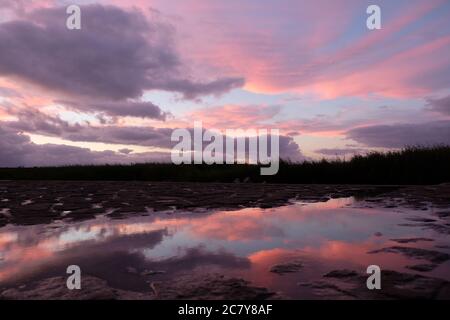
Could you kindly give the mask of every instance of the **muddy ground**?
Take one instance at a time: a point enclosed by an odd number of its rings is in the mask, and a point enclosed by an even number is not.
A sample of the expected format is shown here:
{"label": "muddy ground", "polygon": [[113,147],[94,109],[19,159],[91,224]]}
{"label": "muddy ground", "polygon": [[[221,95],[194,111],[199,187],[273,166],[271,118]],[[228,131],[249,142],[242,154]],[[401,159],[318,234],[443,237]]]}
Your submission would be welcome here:
{"label": "muddy ground", "polygon": [[99,214],[106,214],[114,219],[130,214],[179,209],[192,210],[197,208],[216,209],[238,209],[246,207],[270,208],[288,204],[291,200],[316,201],[325,201],[331,198],[349,197],[364,198],[378,206],[408,206],[425,209],[430,205],[439,208],[448,208],[450,204],[450,183],[432,186],[381,186],[347,185],[309,185],[236,183],[232,184],[218,183],[175,183],[153,182],[131,182],[29,181],[0,181],[0,227],[10,223],[20,225],[45,224],[63,218],[78,220],[90,219]]}
{"label": "muddy ground", "polygon": [[[318,202],[334,198],[353,196],[358,199],[364,199],[365,206],[379,206],[387,208],[408,207],[424,211],[431,207],[436,208],[430,216],[419,220],[411,220],[411,226],[429,228],[445,235],[450,234],[450,184],[427,186],[388,186],[264,184],[240,183],[231,184],[213,183],[116,182],[0,181],[0,227],[8,224],[23,225],[47,224],[60,219],[78,221],[92,218],[103,213],[116,220],[134,214],[149,215],[154,211],[195,210],[199,208],[210,209],[237,209],[249,207],[269,208],[286,205],[295,200]],[[187,275],[171,282],[149,283],[151,290],[147,293],[120,290],[110,287],[104,280],[93,277],[84,278],[83,291],[69,291],[65,289],[63,277],[54,277],[34,282],[22,287],[3,288],[0,292],[0,299],[279,299],[288,298],[264,288],[256,287],[242,279],[228,278],[218,274],[201,275]],[[428,260],[429,263],[411,266],[411,273],[400,273],[395,271],[383,270],[384,287],[382,291],[368,291],[365,286],[366,276],[351,270],[335,270],[323,275],[323,280],[301,283],[297,285],[313,288],[319,298],[330,299],[405,299],[414,298],[437,299],[450,299],[450,283],[445,280],[414,274],[414,271],[432,270],[435,266],[450,259],[450,255],[435,251],[402,247],[401,244],[428,241],[428,239],[398,239],[399,246],[381,248],[378,252],[390,252]],[[275,265],[268,271],[277,273],[302,272],[302,261],[286,261],[286,264]]]}

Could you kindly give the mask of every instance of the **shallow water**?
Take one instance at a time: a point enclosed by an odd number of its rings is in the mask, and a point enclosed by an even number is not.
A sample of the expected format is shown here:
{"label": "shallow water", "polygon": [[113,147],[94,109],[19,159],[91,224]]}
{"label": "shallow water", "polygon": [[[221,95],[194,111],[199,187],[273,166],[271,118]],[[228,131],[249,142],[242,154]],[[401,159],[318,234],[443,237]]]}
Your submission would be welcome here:
{"label": "shallow water", "polygon": [[[20,286],[35,280],[56,276],[66,276],[65,272],[67,265],[79,265],[84,273],[107,280],[109,285],[116,288],[143,292],[149,290],[148,281],[163,281],[173,279],[182,274],[214,272],[246,279],[253,285],[264,287],[290,298],[314,298],[315,294],[311,288],[300,284],[321,279],[325,273],[338,269],[350,269],[364,274],[368,265],[377,265],[384,269],[420,274],[450,280],[450,261],[443,262],[430,272],[411,271],[405,267],[427,262],[395,253],[383,253],[369,254],[368,252],[387,247],[398,246],[419,248],[449,253],[450,237],[446,234],[414,225],[411,219],[432,217],[432,208],[427,211],[402,208],[369,208],[364,201],[357,201],[351,197],[315,203],[295,203],[283,207],[267,209],[249,208],[233,211],[166,212],[115,220],[102,216],[84,222],[70,223],[65,220],[46,225],[24,226],[7,226],[0,229],[0,287]],[[294,261],[303,264],[298,272],[279,274],[270,271],[272,266]],[[430,240],[399,244],[392,240],[402,238],[427,238]]]}

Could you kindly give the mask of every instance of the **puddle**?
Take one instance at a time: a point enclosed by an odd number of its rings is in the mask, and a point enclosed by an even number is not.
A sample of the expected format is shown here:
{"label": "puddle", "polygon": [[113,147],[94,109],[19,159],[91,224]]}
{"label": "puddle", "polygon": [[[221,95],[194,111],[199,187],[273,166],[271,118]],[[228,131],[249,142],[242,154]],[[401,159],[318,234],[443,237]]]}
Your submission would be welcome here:
{"label": "puddle", "polygon": [[[149,215],[115,220],[102,216],[95,219],[76,223],[57,222],[46,225],[22,226],[7,226],[0,229],[0,287],[19,287],[37,280],[58,276],[66,276],[65,271],[68,265],[79,265],[84,275],[94,276],[107,281],[108,285],[119,289],[145,292],[149,290],[149,283],[155,281],[173,281],[182,275],[215,272],[223,275],[245,279],[255,286],[264,287],[285,297],[297,299],[318,298],[312,288],[305,284],[322,279],[324,274],[337,270],[348,269],[364,274],[368,265],[379,265],[381,269],[425,275],[450,281],[450,260],[444,258],[450,253],[450,240],[448,235],[435,229],[412,223],[411,218],[430,218],[432,211],[416,210],[398,207],[394,209],[366,207],[352,198],[343,198],[314,203],[297,202],[287,206],[267,209],[249,208],[233,211],[212,211],[157,213],[153,212]],[[429,252],[435,251],[444,255],[429,257]],[[420,249],[413,252],[398,247]],[[414,272],[410,266],[418,266]]]}

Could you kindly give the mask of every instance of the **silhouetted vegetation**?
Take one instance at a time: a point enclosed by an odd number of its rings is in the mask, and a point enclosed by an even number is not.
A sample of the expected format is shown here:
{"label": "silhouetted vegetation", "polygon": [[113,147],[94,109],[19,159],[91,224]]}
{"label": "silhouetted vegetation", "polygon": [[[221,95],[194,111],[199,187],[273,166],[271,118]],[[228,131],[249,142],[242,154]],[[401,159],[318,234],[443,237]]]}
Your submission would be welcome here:
{"label": "silhouetted vegetation", "polygon": [[301,163],[281,162],[278,174],[273,176],[261,176],[258,165],[178,165],[159,163],[151,163],[127,165],[97,165],[29,168],[0,168],[0,180],[133,180],[166,181],[219,182],[235,182],[240,181],[278,183],[359,184],[434,184],[446,182],[450,182],[450,146],[435,146],[433,147],[409,147],[402,150],[383,153],[375,152],[365,155],[356,156],[347,161],[338,159],[334,160],[311,161]]}

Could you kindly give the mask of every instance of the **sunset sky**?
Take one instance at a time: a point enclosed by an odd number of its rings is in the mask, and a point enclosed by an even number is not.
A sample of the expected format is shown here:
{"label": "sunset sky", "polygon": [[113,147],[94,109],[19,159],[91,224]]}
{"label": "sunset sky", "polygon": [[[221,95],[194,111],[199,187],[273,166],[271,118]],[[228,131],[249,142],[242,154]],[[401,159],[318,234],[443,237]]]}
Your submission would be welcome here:
{"label": "sunset sky", "polygon": [[[281,156],[293,160],[346,157],[374,150],[388,150],[415,144],[450,144],[450,0],[328,0],[96,0],[0,0],[0,166],[20,166],[159,161],[170,160],[171,134],[175,128],[192,128],[194,121],[202,121],[205,128],[223,129],[280,128]],[[81,5],[82,30],[66,29],[66,7],[71,4]],[[368,30],[366,9],[369,4],[379,4],[382,15],[382,30]]]}

